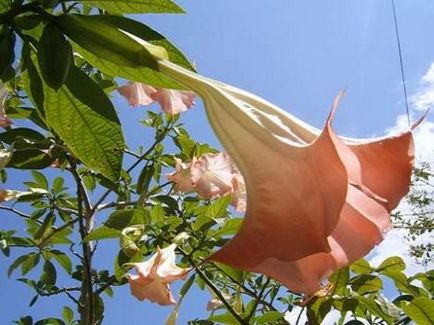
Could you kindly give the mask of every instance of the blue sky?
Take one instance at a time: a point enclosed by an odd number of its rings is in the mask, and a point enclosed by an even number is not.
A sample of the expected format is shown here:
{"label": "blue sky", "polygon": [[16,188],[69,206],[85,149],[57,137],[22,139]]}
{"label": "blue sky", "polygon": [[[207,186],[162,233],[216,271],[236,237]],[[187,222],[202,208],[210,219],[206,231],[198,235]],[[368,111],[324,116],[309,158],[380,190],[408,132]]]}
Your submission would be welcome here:
{"label": "blue sky", "polygon": [[[366,137],[382,134],[397,125],[397,118],[405,112],[391,5],[389,0],[356,0],[350,1],[326,0],[307,0],[299,1],[277,0],[264,1],[258,0],[186,0],[177,2],[187,10],[187,15],[159,15],[134,17],[150,25],[173,41],[197,66],[199,71],[203,74],[250,91],[263,97],[317,127],[322,127],[332,100],[342,87],[348,90],[334,122],[338,134],[355,137]],[[434,59],[433,22],[434,4],[431,0],[396,1],[408,88],[412,106],[417,106],[418,96],[434,89],[434,77],[431,84],[421,84],[422,77],[427,74]],[[22,284],[6,277],[6,268],[14,260],[1,257],[0,268],[0,324],[8,324],[21,315],[32,314],[36,318],[60,315],[63,304],[68,301],[60,297],[42,299],[32,308],[27,308],[33,293]],[[114,299],[106,298],[106,316],[104,324],[118,324],[125,321],[131,324],[161,324],[172,309],[134,300],[125,286],[115,290]],[[144,117],[146,108],[130,109],[122,98],[115,94],[114,103],[120,113],[130,148],[149,144],[152,138],[137,122]],[[207,121],[202,105],[198,103],[193,109],[183,115],[182,119],[195,139],[220,147]],[[181,308],[179,324],[185,324],[188,319],[205,316],[208,293],[195,290],[184,302]],[[111,268],[116,245],[108,243],[100,246],[97,264]],[[424,150],[433,151],[426,143],[434,140],[432,122],[428,121],[420,136]],[[1,211],[2,229],[11,229],[24,226],[15,222],[16,218]],[[8,186],[21,188],[21,181],[29,179],[19,172],[11,172]],[[411,111],[415,116],[421,112],[415,109]],[[175,293],[180,284],[174,286]],[[152,110],[159,111],[156,105]],[[429,152],[425,157],[432,157]]]}

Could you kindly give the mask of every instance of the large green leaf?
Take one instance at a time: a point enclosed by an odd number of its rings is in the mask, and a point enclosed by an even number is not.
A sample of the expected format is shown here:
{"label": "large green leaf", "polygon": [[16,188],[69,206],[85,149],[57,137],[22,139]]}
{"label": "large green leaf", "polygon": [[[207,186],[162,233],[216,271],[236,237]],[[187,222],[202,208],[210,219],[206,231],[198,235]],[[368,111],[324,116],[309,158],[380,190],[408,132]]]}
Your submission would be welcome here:
{"label": "large green leaf", "polygon": [[332,283],[333,287],[330,293],[330,295],[341,295],[341,296],[345,295],[346,291],[346,287],[348,283],[349,279],[349,268],[345,267],[333,273],[331,277],[329,279],[330,283]]}
{"label": "large green leaf", "polygon": [[376,271],[381,273],[387,271],[403,271],[405,268],[405,264],[401,257],[395,256],[388,258],[381,263],[376,269]]}
{"label": "large green leaf", "polygon": [[434,324],[434,301],[428,298],[421,297],[413,299],[408,305],[402,307],[405,313],[417,324]]}
{"label": "large green leaf", "polygon": [[[106,74],[121,77],[133,81],[142,82],[156,87],[178,89],[184,88],[171,79],[160,73],[146,67],[134,68],[117,65],[99,56],[93,54],[75,43],[74,44],[75,49],[92,65],[96,67]],[[194,70],[193,66],[190,64],[183,54],[162,35],[153,30],[147,26],[138,22],[124,17],[112,16],[104,16],[104,20],[111,24],[136,36],[154,45],[162,47],[166,49],[170,61],[191,70]]]}
{"label": "large green leaf", "polygon": [[381,280],[381,279],[376,276],[372,275],[364,274],[355,277],[351,279],[350,284],[351,288],[359,294],[362,295],[369,293],[377,292],[381,290],[383,288],[383,284]]}
{"label": "large green leaf", "polygon": [[117,1],[110,0],[101,0],[97,1],[87,0],[81,0],[81,2],[98,7],[112,13],[128,14],[139,13],[184,13],[183,9],[170,0],[115,0]]}
{"label": "large green leaf", "polygon": [[370,265],[364,258],[361,259],[355,262],[350,266],[350,270],[355,273],[360,274],[368,274],[372,273],[375,269],[371,266]]}
{"label": "large green leaf", "polygon": [[146,223],[147,218],[146,214],[147,214],[146,210],[142,209],[127,209],[123,210],[119,210],[115,211],[109,216],[107,220],[104,224],[106,227],[118,230],[122,230],[127,227],[131,225],[142,225]]}
{"label": "large green leaf", "polygon": [[119,178],[122,162],[124,143],[121,127],[113,105],[103,91],[82,71],[74,67],[70,72],[67,82],[58,92],[47,86],[44,87],[45,97],[45,111],[47,122],[59,135],[73,153],[90,168],[95,170],[114,181]]}
{"label": "large green leaf", "polygon": [[102,226],[95,229],[91,232],[85,237],[85,241],[90,241],[106,239],[116,238],[120,237],[121,233],[121,231],[116,229],[104,226]]}
{"label": "large green leaf", "polygon": [[390,315],[386,314],[373,298],[368,298],[361,296],[356,296],[353,298],[357,300],[366,307],[370,312],[370,313],[383,319],[388,324],[392,324],[393,319]]}
{"label": "large green leaf", "polygon": [[392,279],[397,289],[402,292],[405,293],[409,294],[416,297],[423,296],[427,296],[427,295],[426,291],[421,288],[418,287],[411,284],[410,283],[408,279],[404,273],[399,271],[384,271],[382,274]]}
{"label": "large green leaf", "polygon": [[[109,61],[117,65],[128,66],[133,68],[146,67],[156,70],[157,68],[156,52],[151,52],[147,46],[138,42],[128,35],[123,32],[116,26],[111,23],[102,16],[98,15],[87,16],[83,15],[65,15],[56,16],[55,21],[69,38],[79,45],[92,53]],[[154,51],[158,51],[158,56],[167,56],[166,50],[153,46]]]}

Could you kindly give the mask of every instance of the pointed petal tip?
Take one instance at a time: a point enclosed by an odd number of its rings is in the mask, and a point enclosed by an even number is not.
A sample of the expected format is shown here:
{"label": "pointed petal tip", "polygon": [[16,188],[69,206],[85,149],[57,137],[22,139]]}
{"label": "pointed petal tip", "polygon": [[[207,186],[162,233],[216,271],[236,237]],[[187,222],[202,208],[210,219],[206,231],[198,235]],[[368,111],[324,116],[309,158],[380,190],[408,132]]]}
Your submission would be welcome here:
{"label": "pointed petal tip", "polygon": [[412,131],[418,127],[426,118],[428,114],[430,111],[431,107],[429,107],[421,117],[414,122],[413,123],[410,127],[411,132]]}
{"label": "pointed petal tip", "polygon": [[342,99],[345,94],[346,90],[346,88],[344,88],[340,90],[338,94],[334,99],[331,107],[330,112],[327,118],[326,123],[327,126],[330,127],[337,109]]}

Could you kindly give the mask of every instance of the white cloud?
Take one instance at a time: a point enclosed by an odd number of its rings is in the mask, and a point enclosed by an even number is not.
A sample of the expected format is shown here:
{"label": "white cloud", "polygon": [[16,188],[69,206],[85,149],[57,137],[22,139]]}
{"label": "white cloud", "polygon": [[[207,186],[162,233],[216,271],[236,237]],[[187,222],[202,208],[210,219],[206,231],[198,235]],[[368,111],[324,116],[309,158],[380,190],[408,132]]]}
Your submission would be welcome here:
{"label": "white cloud", "polygon": [[421,79],[420,84],[420,89],[416,93],[416,94],[410,97],[410,101],[413,109],[424,111],[430,107],[434,102],[434,61],[428,70],[425,74]]}

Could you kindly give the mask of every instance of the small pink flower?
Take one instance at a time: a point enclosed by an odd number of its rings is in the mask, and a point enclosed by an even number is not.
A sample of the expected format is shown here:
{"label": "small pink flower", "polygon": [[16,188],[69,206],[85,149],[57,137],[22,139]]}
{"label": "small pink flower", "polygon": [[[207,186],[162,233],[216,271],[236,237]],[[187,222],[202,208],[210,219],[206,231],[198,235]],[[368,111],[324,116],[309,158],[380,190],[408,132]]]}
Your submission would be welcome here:
{"label": "small pink flower", "polygon": [[130,106],[135,107],[139,105],[150,105],[155,101],[159,103],[163,112],[173,115],[186,111],[194,105],[195,96],[193,92],[180,90],[157,88],[138,82],[133,82],[129,81],[127,85],[118,87],[118,92],[128,100]]}
{"label": "small pink flower", "polygon": [[157,249],[157,252],[148,260],[141,263],[133,263],[137,270],[137,274],[135,275],[128,274],[128,279],[130,286],[131,292],[138,300],[142,301],[146,299],[161,305],[166,305],[175,304],[176,302],[171,292],[169,284],[174,281],[180,279],[185,279],[189,270],[176,266],[175,261],[176,258],[175,253],[176,244],[172,244],[164,249]]}
{"label": "small pink flower", "polygon": [[198,158],[193,158],[192,162],[186,163],[176,159],[176,171],[166,177],[175,183],[175,190],[185,192],[196,191],[203,199],[213,199],[222,197],[228,194],[232,194],[232,204],[236,207],[237,211],[244,211],[246,204],[246,197],[244,180],[238,170],[234,166],[230,157],[226,153],[208,154],[203,155]]}

